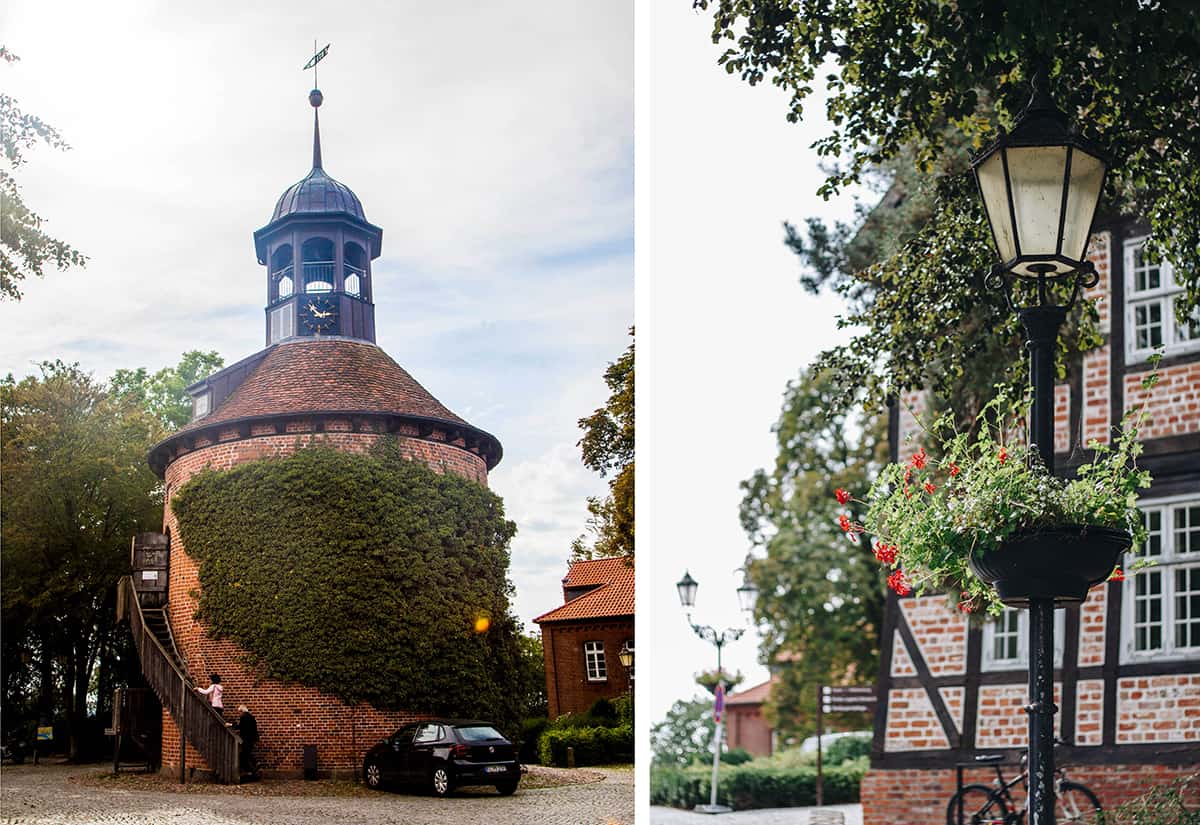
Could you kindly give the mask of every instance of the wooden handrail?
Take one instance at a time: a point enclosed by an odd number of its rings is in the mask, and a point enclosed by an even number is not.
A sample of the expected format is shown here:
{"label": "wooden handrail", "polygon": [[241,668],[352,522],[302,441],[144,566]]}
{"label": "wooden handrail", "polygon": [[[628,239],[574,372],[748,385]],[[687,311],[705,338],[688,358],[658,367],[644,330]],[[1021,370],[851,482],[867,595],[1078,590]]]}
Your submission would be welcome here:
{"label": "wooden handrail", "polygon": [[186,741],[191,742],[220,780],[225,783],[240,782],[239,759],[241,737],[225,723],[222,716],[196,692],[195,688],[152,632],[147,631],[144,615],[130,576],[124,576],[119,583],[127,613],[132,637],[139,654],[143,674],[163,705],[177,722]]}

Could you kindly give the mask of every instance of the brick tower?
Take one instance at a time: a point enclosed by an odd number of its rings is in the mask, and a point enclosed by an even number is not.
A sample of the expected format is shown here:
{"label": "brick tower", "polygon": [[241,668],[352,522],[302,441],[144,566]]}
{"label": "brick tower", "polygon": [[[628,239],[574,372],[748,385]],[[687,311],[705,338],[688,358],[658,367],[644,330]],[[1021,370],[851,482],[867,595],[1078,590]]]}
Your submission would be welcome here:
{"label": "brick tower", "polygon": [[[266,267],[265,348],[187,388],[194,404],[192,421],[152,449],[147,460],[165,483],[164,536],[135,538],[134,588],[127,595],[143,606],[128,613],[147,678],[162,701],[162,763],[165,770],[196,767],[209,770],[225,781],[237,781],[236,768],[228,767],[238,741],[205,706],[195,704],[193,685],[207,685],[210,672],[222,675],[225,707],[231,710],[244,701],[253,708],[262,735],[257,760],[268,774],[295,775],[310,766],[313,744],[319,771],[344,774],[354,770],[365,749],[414,715],[348,705],[312,687],[264,679],[244,667],[245,652],[230,640],[209,638],[197,617],[198,563],[187,553],[171,508],[172,495],[202,468],[225,469],[244,462],[286,454],[317,439],[342,451],[365,452],[383,438],[396,438],[404,455],[486,486],[488,472],[502,458],[499,441],[451,412],[376,345],[372,263],[381,253],[382,230],[368,222],[358,196],[323,170],[317,111],[323,95],[315,88],[308,97],[315,110],[312,171],[280,196],[269,223],[253,234],[258,262]],[[165,544],[164,585],[148,600],[145,583],[155,571],[139,570],[139,562]]]}

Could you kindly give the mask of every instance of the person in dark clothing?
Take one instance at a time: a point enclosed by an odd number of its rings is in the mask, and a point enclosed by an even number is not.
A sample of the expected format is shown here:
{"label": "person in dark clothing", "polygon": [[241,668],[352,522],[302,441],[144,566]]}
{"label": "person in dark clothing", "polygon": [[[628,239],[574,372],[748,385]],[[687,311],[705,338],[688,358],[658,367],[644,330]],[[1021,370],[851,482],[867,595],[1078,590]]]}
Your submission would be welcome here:
{"label": "person in dark clothing", "polygon": [[239,718],[233,727],[239,734],[242,740],[242,745],[240,751],[240,769],[243,774],[248,774],[256,777],[258,773],[257,762],[253,755],[253,751],[257,743],[259,737],[256,719],[245,704],[238,706]]}

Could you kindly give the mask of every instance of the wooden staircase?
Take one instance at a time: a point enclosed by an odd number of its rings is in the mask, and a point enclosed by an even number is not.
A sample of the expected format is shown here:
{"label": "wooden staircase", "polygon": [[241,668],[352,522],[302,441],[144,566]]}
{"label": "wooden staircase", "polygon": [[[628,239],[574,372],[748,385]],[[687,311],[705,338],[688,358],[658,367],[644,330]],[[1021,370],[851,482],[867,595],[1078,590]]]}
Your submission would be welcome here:
{"label": "wooden staircase", "polygon": [[[239,763],[240,738],[200,694],[188,677],[185,662],[175,646],[164,607],[143,608],[131,576],[121,578],[118,587],[118,619],[128,619],[131,633],[139,654],[142,671],[149,685],[177,724],[185,741],[190,742],[203,757],[217,778],[225,784],[240,783]],[[184,766],[183,746],[181,742],[181,772]]]}

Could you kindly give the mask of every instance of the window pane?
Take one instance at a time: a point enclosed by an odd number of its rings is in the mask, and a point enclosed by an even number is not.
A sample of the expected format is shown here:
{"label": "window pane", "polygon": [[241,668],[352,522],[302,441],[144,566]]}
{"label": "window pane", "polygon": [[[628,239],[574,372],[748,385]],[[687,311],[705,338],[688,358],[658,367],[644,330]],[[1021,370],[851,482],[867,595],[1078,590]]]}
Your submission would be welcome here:
{"label": "window pane", "polygon": [[[1176,342],[1186,342],[1200,339],[1200,308],[1196,308],[1188,318],[1185,323],[1179,323],[1176,319]],[[1179,301],[1183,296],[1176,296],[1172,300],[1171,312],[1175,314],[1175,302]]]}
{"label": "window pane", "polygon": [[1156,301],[1151,303],[1142,304],[1135,307],[1135,313],[1134,324],[1138,349],[1161,347],[1163,338],[1162,319],[1162,304]]}
{"label": "window pane", "polygon": [[1200,567],[1189,567],[1175,570],[1175,626],[1174,643],[1177,648],[1200,646]]}
{"label": "window pane", "polygon": [[1176,554],[1184,554],[1200,552],[1200,505],[1176,507],[1174,514],[1174,549]]}
{"label": "window pane", "polygon": [[1147,533],[1146,541],[1139,555],[1154,556],[1160,556],[1162,552],[1162,510],[1144,510],[1143,515]]}
{"label": "window pane", "polygon": [[1162,646],[1162,618],[1163,614],[1162,577],[1162,570],[1150,570],[1136,573],[1134,577],[1134,648],[1139,651],[1160,650]]}

